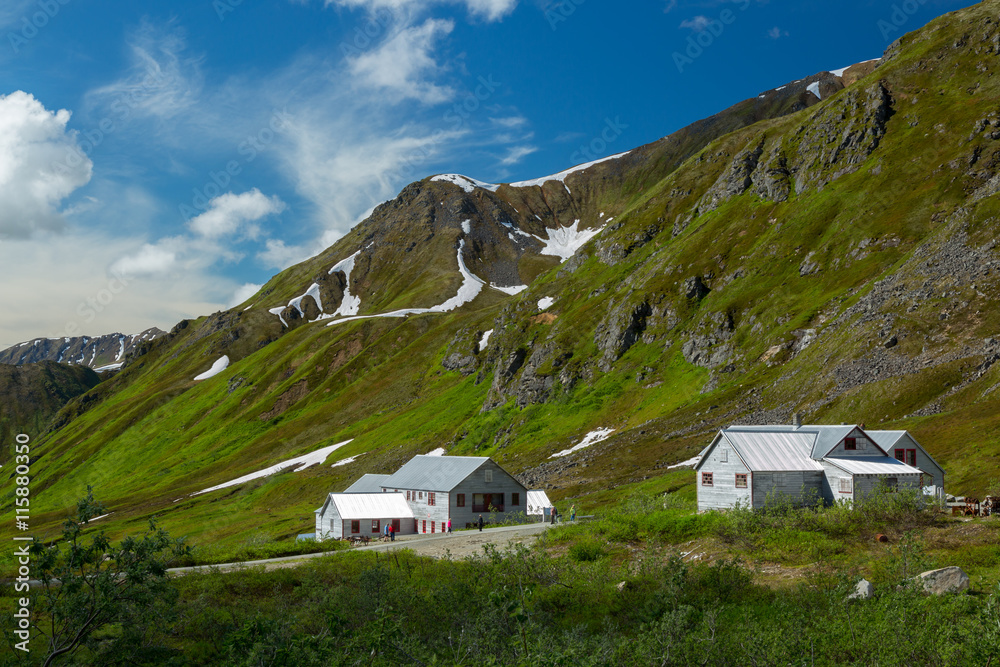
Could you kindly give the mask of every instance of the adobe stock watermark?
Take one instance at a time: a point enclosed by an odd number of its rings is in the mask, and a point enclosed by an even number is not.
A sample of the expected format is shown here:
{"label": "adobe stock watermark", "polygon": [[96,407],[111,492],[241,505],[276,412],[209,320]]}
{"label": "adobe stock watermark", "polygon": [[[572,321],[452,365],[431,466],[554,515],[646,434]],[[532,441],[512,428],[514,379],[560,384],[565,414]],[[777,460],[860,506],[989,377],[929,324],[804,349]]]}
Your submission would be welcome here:
{"label": "adobe stock watermark", "polygon": [[243,0],[213,0],[212,6],[220,22],[224,21],[227,14],[232,13],[239,6],[243,4]]}
{"label": "adobe stock watermark", "polygon": [[383,7],[368,16],[362,24],[356,26],[351,37],[342,41],[339,47],[341,55],[346,58],[355,58],[361,55],[372,46],[375,40],[386,33],[393,20],[393,13]]}
{"label": "adobe stock watermark", "polygon": [[553,31],[557,30],[560,24],[568,20],[586,0],[558,0],[548,5],[545,10],[544,15],[550,26]]}
{"label": "adobe stock watermark", "polygon": [[233,159],[228,161],[222,170],[209,172],[207,180],[202,187],[193,189],[193,196],[190,204],[181,203],[178,210],[186,222],[208,210],[210,201],[224,193],[234,177],[238,175],[275,141],[276,137],[288,129],[294,117],[285,109],[273,111],[268,123],[256,132],[249,135],[236,148],[242,159]]}
{"label": "adobe stock watermark", "polygon": [[78,319],[67,321],[62,330],[52,337],[74,337],[82,334],[80,320],[85,324],[91,323],[112,304],[116,297],[127,289],[132,279],[123,271],[116,271],[107,281],[104,287],[79,302],[75,310]]}
{"label": "adobe stock watermark", "polygon": [[72,0],[39,0],[36,4],[37,10],[31,11],[20,19],[20,30],[16,32],[12,31],[8,33],[8,40],[14,54],[18,54],[21,48],[38,35],[40,30],[44,29],[52,19],[56,17],[63,6],[67,5]]}
{"label": "adobe stock watermark", "polygon": [[[686,46],[683,52],[673,51],[672,58],[679,73],[683,73],[686,68],[696,60],[722,36],[727,26],[732,25],[737,19],[737,14],[727,7],[721,11],[716,19],[709,19],[696,27],[694,33],[688,36]],[[751,6],[752,0],[739,0],[734,3],[740,11],[744,11]]]}
{"label": "adobe stock watermark", "polygon": [[904,2],[891,5],[891,11],[887,19],[880,19],[876,22],[876,26],[884,39],[888,40],[891,34],[900,30],[919,10],[929,0],[905,0]]}
{"label": "adobe stock watermark", "polygon": [[[30,437],[22,433],[15,436],[14,457],[15,467],[13,477],[15,484],[13,495],[15,499],[14,526],[17,531],[24,532],[29,530],[30,500]],[[29,652],[31,618],[30,597],[19,597],[14,600],[14,610],[13,614],[14,626],[13,634],[18,641],[12,642],[16,650]],[[31,564],[28,543],[34,538],[15,534],[13,541],[22,543],[13,550],[17,566],[17,575],[14,580],[14,592],[27,594],[30,588]]]}
{"label": "adobe stock watermark", "polygon": [[609,145],[621,136],[629,126],[621,121],[617,115],[613,120],[609,117],[605,118],[605,125],[598,135],[593,138],[589,143],[582,145],[570,156],[570,160],[573,165],[593,161],[605,156]]}

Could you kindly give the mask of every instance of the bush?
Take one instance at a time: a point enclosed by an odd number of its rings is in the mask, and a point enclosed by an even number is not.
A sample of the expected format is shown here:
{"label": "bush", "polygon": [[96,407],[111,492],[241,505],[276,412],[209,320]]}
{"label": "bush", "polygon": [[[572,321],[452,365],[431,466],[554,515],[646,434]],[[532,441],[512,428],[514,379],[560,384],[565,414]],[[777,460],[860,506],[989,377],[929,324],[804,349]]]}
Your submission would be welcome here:
{"label": "bush", "polygon": [[603,545],[596,540],[592,539],[587,539],[582,541],[577,542],[570,547],[568,552],[571,559],[578,562],[594,562],[605,555]]}

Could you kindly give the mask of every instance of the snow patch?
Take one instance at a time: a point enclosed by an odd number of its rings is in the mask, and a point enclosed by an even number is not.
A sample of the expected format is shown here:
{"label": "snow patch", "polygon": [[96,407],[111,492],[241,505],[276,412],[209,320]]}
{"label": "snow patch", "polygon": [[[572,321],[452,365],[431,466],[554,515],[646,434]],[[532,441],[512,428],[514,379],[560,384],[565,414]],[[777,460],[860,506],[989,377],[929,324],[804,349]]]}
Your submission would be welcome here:
{"label": "snow patch", "polygon": [[444,456],[445,454],[445,449],[443,448],[437,448],[426,454],[428,456]]}
{"label": "snow patch", "polygon": [[488,346],[488,342],[490,337],[494,331],[494,328],[484,332],[479,342],[479,350],[481,351]]}
{"label": "snow patch", "polygon": [[460,224],[465,234],[471,234],[471,220],[467,219]]}
{"label": "snow patch", "polygon": [[474,300],[479,294],[486,283],[468,270],[463,259],[463,253],[465,242],[462,238],[458,249],[457,258],[460,273],[463,277],[463,282],[456,295],[443,303],[430,308],[421,308],[403,309],[372,315],[345,317],[328,323],[326,326],[331,326],[350,321],[380,317],[402,317],[413,314],[436,313],[448,312]]}
{"label": "snow patch", "polygon": [[[828,70],[829,73],[841,78],[846,70],[854,65],[849,65],[849,66],[833,70]],[[877,61],[881,58],[876,58],[856,63],[861,64]]]}
{"label": "snow patch", "polygon": [[815,82],[808,85],[806,89],[808,92],[812,92],[818,99],[822,99],[819,89],[819,82]]}
{"label": "snow patch", "polygon": [[572,225],[566,227],[552,228],[546,228],[548,238],[535,237],[545,245],[539,254],[557,256],[564,262],[574,255],[581,247],[600,232],[603,228],[579,230],[580,219],[576,219]]}
{"label": "snow patch", "polygon": [[340,307],[331,316],[343,316],[345,317],[357,315],[360,307],[360,296],[355,296],[350,294],[350,279],[355,263],[356,258],[361,251],[358,251],[340,262],[330,269],[329,274],[340,271],[344,272],[346,277],[346,283],[343,296]]}
{"label": "snow patch", "polygon": [[490,286],[492,288],[510,295],[515,295],[527,289],[528,285],[503,286],[499,286],[491,283]]}
{"label": "snow patch", "polygon": [[540,310],[546,310],[554,304],[555,300],[553,297],[544,297],[537,302],[537,305]]}
{"label": "snow patch", "polygon": [[628,154],[630,150],[622,153],[617,154],[596,160],[576,166],[556,174],[536,179],[512,183],[509,185],[512,187],[523,187],[540,186],[549,181],[560,181],[565,185],[565,178],[571,174],[585,170],[600,163],[620,158]]}
{"label": "snow patch", "polygon": [[693,467],[697,465],[700,461],[702,457],[699,455],[690,459],[673,465],[667,466],[668,469],[672,469],[684,467]]}
{"label": "snow patch", "polygon": [[210,369],[194,377],[194,381],[201,381],[212,377],[220,373],[226,369],[230,362],[228,355],[224,355],[216,360]]}
{"label": "snow patch", "polygon": [[269,476],[291,467],[296,466],[292,472],[299,472],[313,465],[322,464],[333,451],[353,441],[348,440],[315,451],[311,453],[281,462],[264,469],[206,489],[188,495],[198,495],[244,483],[263,477]]}
{"label": "snow patch", "polygon": [[431,181],[439,181],[450,182],[462,188],[465,192],[470,193],[474,191],[476,187],[482,188],[494,192],[498,189],[499,185],[484,182],[473,179],[463,175],[455,174],[443,174],[432,177]]}
{"label": "snow patch", "polygon": [[329,467],[338,467],[350,464],[356,461],[358,457],[362,456],[364,454],[360,454],[344,459],[333,464]]}
{"label": "snow patch", "polygon": [[574,446],[551,455],[550,458],[563,457],[580,450],[607,439],[615,429],[599,428],[596,430],[588,433],[578,444]]}
{"label": "snow patch", "polygon": [[110,512],[103,515],[89,519],[88,523],[93,522],[111,515],[114,512]]}
{"label": "snow patch", "polygon": [[124,362],[110,364],[100,367],[94,369],[95,372],[99,373],[111,370],[119,370],[124,364]]}
{"label": "snow patch", "polygon": [[119,340],[120,344],[120,348],[118,354],[115,359],[116,362],[121,359],[124,353],[125,349],[125,337],[120,335]]}
{"label": "snow patch", "polygon": [[287,322],[283,318],[281,314],[285,307],[283,306],[279,306],[274,308],[269,309],[268,312],[272,314],[277,315],[282,324],[287,328]]}

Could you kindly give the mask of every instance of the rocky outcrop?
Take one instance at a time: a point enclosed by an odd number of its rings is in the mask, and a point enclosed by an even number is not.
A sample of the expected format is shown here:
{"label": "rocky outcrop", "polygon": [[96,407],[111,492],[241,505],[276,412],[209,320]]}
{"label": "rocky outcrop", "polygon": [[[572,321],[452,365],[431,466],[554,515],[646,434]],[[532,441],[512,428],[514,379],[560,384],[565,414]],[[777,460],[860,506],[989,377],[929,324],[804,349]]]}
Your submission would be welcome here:
{"label": "rocky outcrop", "polygon": [[442,365],[445,369],[459,372],[463,375],[468,376],[476,371],[477,363],[476,356],[469,354],[464,355],[460,353],[451,353],[442,360]]}
{"label": "rocky outcrop", "polygon": [[51,361],[73,365],[80,365],[97,368],[123,362],[141,345],[166,335],[162,330],[154,327],[130,336],[118,333],[94,337],[87,336],[37,339],[16,345],[0,352],[0,364],[22,365]]}
{"label": "rocky outcrop", "polygon": [[765,137],[761,137],[739,152],[724,173],[708,190],[699,203],[698,207],[700,212],[712,211],[726,201],[747,191],[753,183],[752,176],[757,168],[759,161],[764,149]]}
{"label": "rocky outcrop", "polygon": [[949,593],[959,593],[969,589],[969,577],[960,567],[952,566],[924,572],[914,579],[922,588],[924,592],[934,595],[941,595]]}
{"label": "rocky outcrop", "polygon": [[752,183],[751,191],[761,198],[779,203],[787,200],[791,192],[790,172],[788,168],[787,159],[782,147],[779,143],[768,154],[766,159],[753,173],[751,177]]}
{"label": "rocky outcrop", "polygon": [[822,189],[825,185],[843,175],[854,171],[875,151],[886,131],[886,124],[892,113],[892,97],[883,83],[879,82],[863,90],[849,89],[816,114],[810,121],[800,127],[797,133],[798,147],[791,168],[797,193],[809,188]]}
{"label": "rocky outcrop", "polygon": [[732,317],[727,313],[716,312],[710,314],[697,329],[698,333],[684,343],[681,350],[685,360],[689,363],[711,369],[729,362],[733,352],[729,341],[732,337],[734,329]]}
{"label": "rocky outcrop", "polygon": [[866,600],[874,596],[874,587],[870,582],[863,578],[856,584],[851,594],[850,592],[847,598],[849,600],[855,599]]}
{"label": "rocky outcrop", "polygon": [[634,343],[639,340],[646,327],[646,320],[653,312],[652,308],[646,298],[635,303],[629,303],[627,298],[626,302],[610,310],[608,314],[597,327],[594,339],[596,344],[602,355],[597,365],[603,372],[608,372],[611,368],[613,363],[623,356]]}

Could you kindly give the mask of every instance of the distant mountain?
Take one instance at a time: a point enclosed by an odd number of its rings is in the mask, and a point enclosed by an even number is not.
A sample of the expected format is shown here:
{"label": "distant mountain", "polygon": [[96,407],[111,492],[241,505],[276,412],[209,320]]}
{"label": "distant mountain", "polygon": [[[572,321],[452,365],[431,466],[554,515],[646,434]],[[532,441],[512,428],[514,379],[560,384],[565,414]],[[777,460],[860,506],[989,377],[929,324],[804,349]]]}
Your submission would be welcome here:
{"label": "distant mountain", "polygon": [[0,352],[0,364],[22,365],[50,361],[72,365],[84,365],[100,372],[118,370],[131,353],[141,346],[148,343],[165,334],[162,330],[154,327],[137,334],[127,335],[117,333],[91,337],[40,338],[21,343]]}
{"label": "distant mountain", "polygon": [[72,399],[85,393],[100,382],[100,377],[90,368],[80,366],[74,367],[47,361],[21,366],[0,364],[0,440],[8,445],[1,450],[0,461],[10,460],[14,438],[19,433],[27,434],[33,440],[40,439],[58,411]]}
{"label": "distant mountain", "polygon": [[[979,496],[996,478],[1000,439],[1000,149],[999,2],[991,0],[943,17],[891,44],[881,59],[782,85],[645,146],[532,181],[496,185],[449,173],[410,184],[324,253],[275,275],[258,293],[236,308],[184,322],[134,349],[123,369],[66,407],[36,449],[46,460],[34,481],[40,509],[55,517],[91,483],[115,511],[108,528],[129,531],[157,513],[169,529],[214,542],[240,542],[261,531],[280,539],[307,531],[321,499],[367,473],[390,472],[417,453],[486,454],[554,498],[598,502],[642,485],[661,490],[693,490],[693,474],[678,466],[707,445],[715,429],[734,423],[784,422],[796,411],[809,423],[864,423],[875,429],[908,429],[946,469],[948,491]],[[323,461],[199,496],[196,492],[346,441]]]}

